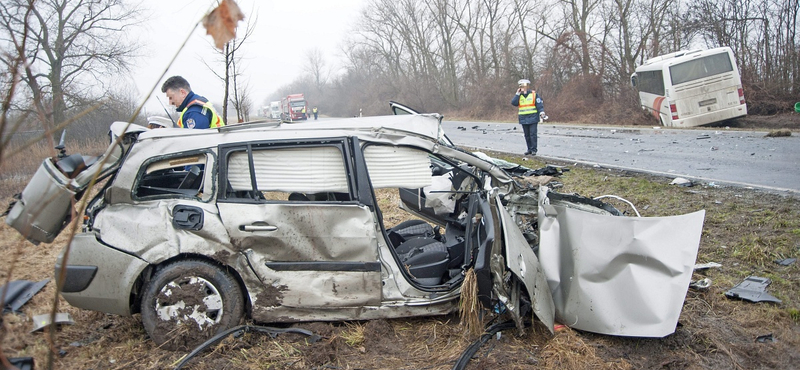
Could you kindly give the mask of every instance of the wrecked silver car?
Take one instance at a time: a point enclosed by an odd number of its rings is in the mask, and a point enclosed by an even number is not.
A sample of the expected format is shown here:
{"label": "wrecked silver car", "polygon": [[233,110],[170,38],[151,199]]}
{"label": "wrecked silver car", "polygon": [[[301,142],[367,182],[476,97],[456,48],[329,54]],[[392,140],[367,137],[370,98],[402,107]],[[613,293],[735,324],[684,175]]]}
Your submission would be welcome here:
{"label": "wrecked silver car", "polygon": [[[5,220],[33,242],[51,242],[71,220],[74,200],[83,196],[93,176],[107,180],[85,208],[82,227],[57,261],[56,272],[63,296],[72,306],[122,315],[140,313],[145,330],[156,343],[172,349],[193,346],[247,318],[260,322],[356,320],[446,314],[456,311],[465,277],[474,275],[478,300],[490,314],[510,316],[521,331],[532,312],[552,332],[555,319],[575,328],[615,335],[664,336],[674,331],[695,261],[704,214],[659,218],[629,218],[597,201],[550,192],[544,187],[523,187],[496,164],[443,143],[439,115],[408,115],[335,120],[322,124],[290,124],[254,123],[209,130],[149,129],[120,122],[111,125],[112,143],[102,157],[90,159],[77,155],[46,159]],[[399,204],[407,216],[389,218],[387,210]]]}

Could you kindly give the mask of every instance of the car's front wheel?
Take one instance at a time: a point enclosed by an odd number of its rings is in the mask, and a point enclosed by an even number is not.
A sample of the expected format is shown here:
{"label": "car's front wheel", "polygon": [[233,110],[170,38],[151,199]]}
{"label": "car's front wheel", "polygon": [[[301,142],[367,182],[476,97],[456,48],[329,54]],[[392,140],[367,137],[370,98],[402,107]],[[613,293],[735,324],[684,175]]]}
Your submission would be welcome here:
{"label": "car's front wheel", "polygon": [[141,305],[142,321],[145,329],[155,343],[162,348],[174,350],[187,350],[199,345],[215,334],[239,324],[244,314],[244,300],[239,284],[229,273],[212,263],[200,260],[184,260],[170,263],[158,269],[148,284],[144,287]]}

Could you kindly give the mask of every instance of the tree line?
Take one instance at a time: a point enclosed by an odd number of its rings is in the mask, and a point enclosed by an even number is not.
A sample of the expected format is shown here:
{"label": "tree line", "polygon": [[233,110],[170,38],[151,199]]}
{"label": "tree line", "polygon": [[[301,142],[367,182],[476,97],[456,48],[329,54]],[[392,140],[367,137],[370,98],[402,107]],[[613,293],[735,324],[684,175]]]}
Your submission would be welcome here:
{"label": "tree line", "polygon": [[[796,38],[799,0],[367,0],[348,38],[342,41],[343,63],[336,72],[318,49],[307,50],[305,71],[297,80],[273,93],[272,101],[287,93],[304,92],[312,106],[318,106],[323,115],[340,116],[388,114],[387,101],[396,100],[424,112],[441,112],[453,117],[513,120],[515,112],[509,103],[518,79],[529,78],[540,95],[550,116],[560,121],[635,123],[647,117],[638,109],[638,98],[628,79],[633,71],[648,58],[680,50],[729,46],[735,51],[750,114],[770,114],[790,110],[797,98],[800,49]],[[19,124],[33,118],[49,130],[72,120],[85,129],[103,133],[108,122],[97,122],[87,108],[124,118],[138,98],[130,94],[129,68],[136,60],[141,45],[126,35],[142,20],[141,10],[126,0],[8,0],[0,2],[0,130],[6,142]],[[249,120],[251,86],[236,63],[251,45],[244,43],[257,22],[253,16],[241,36],[220,53],[220,63],[211,65],[228,93],[221,110],[226,111],[230,100],[239,120]]]}
{"label": "tree line", "polygon": [[323,111],[333,115],[350,115],[363,107],[365,114],[387,114],[387,100],[397,100],[423,111],[451,112],[457,116],[477,118],[513,118],[510,100],[518,79],[527,78],[545,99],[549,115],[564,120],[617,120],[627,117],[644,118],[638,111],[638,98],[630,83],[630,76],[637,66],[649,58],[680,50],[729,46],[735,51],[750,114],[769,114],[790,110],[797,98],[800,49],[796,38],[799,0],[544,0],[369,0],[361,13],[353,33],[344,43],[342,50],[346,60],[342,73],[320,82],[319,76],[312,73],[322,62],[309,56],[306,69],[309,73],[280,91],[304,89],[312,91]]}

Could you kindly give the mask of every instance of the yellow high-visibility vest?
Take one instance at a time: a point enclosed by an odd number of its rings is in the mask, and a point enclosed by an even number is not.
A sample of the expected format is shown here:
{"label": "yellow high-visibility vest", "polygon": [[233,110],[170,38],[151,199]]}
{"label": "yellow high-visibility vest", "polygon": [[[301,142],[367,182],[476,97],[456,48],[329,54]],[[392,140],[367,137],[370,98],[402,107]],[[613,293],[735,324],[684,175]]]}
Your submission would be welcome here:
{"label": "yellow high-visibility vest", "polygon": [[518,115],[526,115],[530,114],[539,113],[535,103],[536,98],[536,94],[537,93],[533,92],[529,94],[527,98],[520,94],[519,104],[519,108]]}
{"label": "yellow high-visibility vest", "polygon": [[216,128],[225,126],[224,122],[214,109],[212,104],[209,102],[204,102],[198,99],[195,99],[188,104],[182,112],[177,122],[178,127],[184,128],[183,121],[183,116],[190,106],[195,105],[200,105],[203,109],[202,114],[206,115],[206,109],[210,110],[212,114],[211,122],[210,120],[209,124],[209,128]]}

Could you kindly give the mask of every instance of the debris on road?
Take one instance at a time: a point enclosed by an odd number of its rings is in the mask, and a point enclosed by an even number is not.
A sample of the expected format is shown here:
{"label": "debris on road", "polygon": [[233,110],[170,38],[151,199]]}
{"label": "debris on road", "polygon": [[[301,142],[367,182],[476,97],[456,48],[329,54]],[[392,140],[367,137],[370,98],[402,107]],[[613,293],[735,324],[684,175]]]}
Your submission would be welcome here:
{"label": "debris on road", "polygon": [[731,298],[736,298],[757,303],[760,302],[768,302],[781,303],[782,301],[766,292],[766,287],[771,283],[771,279],[755,276],[748,276],[745,280],[726,292],[725,293],[726,297]]}
{"label": "debris on road", "polygon": [[700,135],[695,139],[699,140],[706,139],[710,139],[710,135],[706,134],[701,134],[703,135]]}

